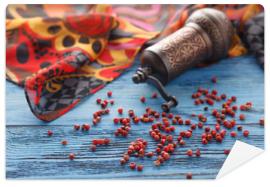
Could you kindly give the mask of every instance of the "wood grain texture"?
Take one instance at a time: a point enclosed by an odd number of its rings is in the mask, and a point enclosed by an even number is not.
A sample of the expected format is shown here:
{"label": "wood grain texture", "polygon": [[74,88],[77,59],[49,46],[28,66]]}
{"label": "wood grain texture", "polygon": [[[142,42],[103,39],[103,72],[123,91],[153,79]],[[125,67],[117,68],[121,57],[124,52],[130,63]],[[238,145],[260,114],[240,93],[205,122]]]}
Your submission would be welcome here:
{"label": "wood grain texture", "polygon": [[[149,124],[143,124],[133,125],[129,138],[114,138],[113,133],[117,127],[112,122],[112,116],[118,115],[117,108],[121,106],[127,109],[134,109],[137,115],[142,114],[146,106],[149,105],[156,110],[160,110],[161,99],[150,99],[151,94],[155,89],[145,84],[133,85],[131,77],[140,62],[136,61],[134,66],[118,79],[107,86],[96,94],[87,98],[76,107],[65,115],[50,123],[45,123],[35,118],[27,105],[22,89],[7,81],[6,88],[6,178],[33,179],[47,178],[66,179],[81,179],[100,178],[117,179],[121,178],[128,179],[185,179],[185,173],[192,172],[195,179],[215,178],[226,157],[223,153],[223,149],[230,149],[234,143],[236,139],[227,136],[222,144],[214,143],[204,146],[200,142],[200,135],[203,130],[196,130],[192,139],[188,140],[186,146],[178,149],[167,163],[158,168],[153,165],[154,158],[141,159],[135,158],[130,159],[142,164],[146,167],[143,172],[130,171],[127,166],[119,167],[119,160],[121,156],[127,149],[129,143],[137,138],[142,137],[149,141],[148,151],[154,150],[155,144],[148,135]],[[263,70],[255,63],[255,59],[248,57],[243,57],[225,60],[205,68],[195,68],[188,71],[165,87],[180,100],[180,104],[172,111],[181,115],[185,119],[190,117],[194,123],[198,120],[191,118],[191,113],[205,113],[206,116],[210,116],[211,106],[208,112],[203,111],[203,106],[194,106],[190,95],[200,86],[211,89],[216,88],[219,92],[237,96],[237,105],[251,100],[255,107],[249,112],[244,112],[247,118],[244,123],[237,120],[238,124],[242,124],[244,128],[250,130],[250,135],[247,139],[241,135],[236,138],[248,143],[264,149],[264,128],[258,125],[258,121],[264,114],[264,77]],[[116,103],[111,109],[111,114],[102,118],[102,122],[88,133],[74,132],[72,127],[74,123],[80,123],[91,122],[92,113],[100,108],[94,103],[97,97],[105,98],[107,90],[113,90],[113,97]],[[91,140],[99,137],[107,137],[112,139],[111,145],[106,147],[99,147],[96,153],[89,152],[89,147]],[[190,148],[201,148],[202,154],[201,158],[187,158],[185,151]],[[69,160],[67,155],[71,152],[76,153],[77,157],[73,162]],[[147,104],[139,103],[139,96],[146,96]],[[218,84],[211,83],[210,78],[214,75],[218,77]],[[188,128],[184,126],[176,126],[175,138],[180,130]],[[213,117],[208,117],[208,125],[213,127],[214,123]],[[48,128],[54,131],[54,137],[47,137]],[[63,147],[60,142],[66,138],[70,143]]]}

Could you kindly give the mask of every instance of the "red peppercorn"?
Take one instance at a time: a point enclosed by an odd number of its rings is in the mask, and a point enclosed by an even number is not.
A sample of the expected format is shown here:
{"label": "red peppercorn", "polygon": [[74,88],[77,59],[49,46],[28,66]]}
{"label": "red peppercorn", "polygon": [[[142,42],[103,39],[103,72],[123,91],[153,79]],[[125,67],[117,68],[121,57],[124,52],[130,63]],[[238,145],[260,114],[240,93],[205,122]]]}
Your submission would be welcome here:
{"label": "red peppercorn", "polygon": [[217,142],[221,143],[223,140],[222,136],[217,134],[215,138]]}
{"label": "red peppercorn", "polygon": [[213,83],[217,83],[217,77],[215,76],[214,75],[211,79],[211,80]]}
{"label": "red peppercorn", "polygon": [[130,158],[128,154],[125,154],[123,157],[123,158],[126,162],[129,161],[129,157]]}
{"label": "red peppercorn", "polygon": [[143,165],[138,165],[137,167],[137,171],[142,171],[143,169]]}
{"label": "red peppercorn", "polygon": [[52,136],[53,134],[54,133],[50,130],[47,131],[48,136]]}
{"label": "red peppercorn", "polygon": [[174,132],[175,131],[175,127],[174,126],[170,126],[172,127],[168,127],[170,128],[170,132]]}
{"label": "red peppercorn", "polygon": [[242,131],[242,126],[240,124],[238,127],[237,125],[237,130],[240,131]]}
{"label": "red peppercorn", "polygon": [[224,152],[224,154],[228,155],[230,152],[230,150],[229,149],[225,149]]}
{"label": "red peppercorn", "polygon": [[197,149],[195,153],[196,156],[198,157],[202,156],[201,155],[200,149]]}
{"label": "red peppercorn", "polygon": [[137,117],[136,116],[133,120],[133,121],[136,125],[139,121],[139,118]]}
{"label": "red peppercorn", "polygon": [[[83,124],[82,126],[82,130],[85,131],[89,131],[90,129],[90,125],[88,124]],[[93,122],[94,124],[94,119],[96,121],[94,118]]]}
{"label": "red peppercorn", "polygon": [[217,95],[218,94],[217,90],[212,90],[212,92],[211,92],[213,95]]}
{"label": "red peppercorn", "polygon": [[110,113],[110,109],[106,109],[105,112],[105,114],[109,114]]}
{"label": "red peppercorn", "polygon": [[123,165],[127,162],[123,159],[120,159],[120,164]]}
{"label": "red peppercorn", "polygon": [[119,114],[123,114],[123,109],[122,108],[118,108],[118,112]]}
{"label": "red peppercorn", "polygon": [[162,117],[166,117],[167,115],[167,113],[166,112],[162,112],[161,115]]}
{"label": "red peppercorn", "polygon": [[192,173],[187,173],[186,175],[186,179],[192,179]]}
{"label": "red peppercorn", "polygon": [[235,102],[237,100],[236,96],[233,96],[232,95],[231,100]]}
{"label": "red peppercorn", "polygon": [[238,108],[235,104],[233,107],[232,105],[232,110],[236,111]]}
{"label": "red peppercorn", "polygon": [[192,133],[188,131],[186,133],[185,131],[185,136],[186,138],[190,138],[192,135]]}
{"label": "red peppercorn", "polygon": [[129,121],[125,118],[121,118],[120,121],[121,124],[126,125],[128,122]]}
{"label": "red peppercorn", "polygon": [[75,154],[74,153],[70,153],[69,155],[69,159],[72,160],[76,159],[75,158]]}
{"label": "red peppercorn", "polygon": [[159,118],[160,116],[161,115],[157,112],[155,112],[154,115],[155,118]]}
{"label": "red peppercorn", "polygon": [[135,115],[133,110],[129,110],[128,113],[129,117],[131,117],[131,118],[135,116],[133,115]]}
{"label": "red peppercorn", "polygon": [[181,125],[183,124],[183,120],[182,119],[178,119],[178,124]]}
{"label": "red peppercorn", "polygon": [[106,102],[102,102],[101,105],[101,106],[103,109],[107,107],[107,103]]}
{"label": "red peppercorn", "polygon": [[245,115],[244,114],[240,114],[239,117],[240,120],[245,120]]}
{"label": "red peppercorn", "polygon": [[113,105],[114,105],[114,100],[110,100],[110,104]]}
{"label": "red peppercorn", "polygon": [[223,129],[220,133],[221,136],[224,137],[225,137],[226,133],[226,130]]}
{"label": "red peppercorn", "polygon": [[141,102],[144,103],[145,103],[146,99],[143,95],[140,99]]}
{"label": "red peppercorn", "polygon": [[202,144],[206,145],[207,143],[208,145],[208,140],[205,138],[202,139]]}
{"label": "red peppercorn", "polygon": [[210,132],[211,128],[207,126],[206,128],[205,126],[205,132]]}
{"label": "red peppercorn", "polygon": [[200,99],[196,99],[194,102],[195,105],[200,105],[201,104]]}
{"label": "red peppercorn", "polygon": [[104,139],[93,139],[92,142],[93,145],[106,145],[110,143],[110,140],[106,138]]}
{"label": "red peppercorn", "polygon": [[180,140],[179,143],[182,147],[183,146],[185,145],[185,141],[184,140]]}
{"label": "red peppercorn", "polygon": [[164,151],[163,153],[162,151],[162,156],[165,161],[169,159],[170,158],[170,154],[169,153]]}
{"label": "red peppercorn", "polygon": [[220,126],[221,125],[217,124],[215,126],[216,131],[219,131],[220,130]]}
{"label": "red peppercorn", "polygon": [[102,101],[99,97],[96,101],[97,104],[101,104],[101,100]]}
{"label": "red peppercorn", "polygon": [[191,123],[190,119],[186,119],[188,120],[185,120],[185,125],[190,125]]}
{"label": "red peppercorn", "polygon": [[114,124],[118,124],[119,123],[119,119],[118,118],[114,118],[114,120],[113,118]]}
{"label": "red peppercorn", "polygon": [[207,97],[206,101],[208,105],[214,105],[214,101],[212,99],[208,98]]}
{"label": "red peppercorn", "polygon": [[108,97],[111,97],[112,95],[112,91],[108,91],[107,94]]}
{"label": "red peppercorn", "polygon": [[172,135],[168,135],[167,138],[168,143],[169,142],[173,142],[173,136]]}
{"label": "red peppercorn", "polygon": [[246,111],[247,109],[245,105],[241,105],[240,108],[241,111]]}
{"label": "red peppercorn", "polygon": [[158,94],[155,92],[154,92],[151,97],[153,98],[157,98]]}
{"label": "red peppercorn", "polygon": [[172,119],[172,124],[175,124],[173,125],[177,124],[177,120],[176,119]]}
{"label": "red peppercorn", "polygon": [[230,133],[231,137],[236,137],[237,135],[238,134],[234,131],[233,131]]}
{"label": "red peppercorn", "polygon": [[207,134],[206,139],[209,141],[211,141],[213,137],[211,134]]}
{"label": "red peppercorn", "polygon": [[203,123],[199,122],[198,124],[198,128],[201,128],[199,129],[203,128]]}
{"label": "red peppercorn", "polygon": [[225,100],[227,96],[225,95],[227,94],[221,94],[221,99]]}
{"label": "red peppercorn", "polygon": [[189,127],[193,130],[197,129],[196,128],[196,124],[193,124]]}
{"label": "red peppercorn", "polygon": [[215,130],[211,130],[211,135],[215,137],[215,136],[217,133],[217,131]]}
{"label": "red peppercorn", "polygon": [[136,167],[136,163],[132,162],[129,164],[130,169],[134,170]]}
{"label": "red peppercorn", "polygon": [[95,152],[96,150],[96,145],[91,145],[91,147],[90,147],[92,152]]}
{"label": "red peppercorn", "polygon": [[154,153],[153,152],[149,152],[145,155],[150,158],[154,156]]}
{"label": "red peppercorn", "polygon": [[173,118],[173,114],[171,113],[169,113],[168,116],[169,119],[172,119]]}
{"label": "red peppercorn", "polygon": [[243,132],[243,136],[246,137],[250,136],[249,135],[249,131],[248,130],[244,130]]}
{"label": "red peppercorn", "polygon": [[260,125],[263,126],[264,126],[264,119],[260,119],[259,122]]}
{"label": "red peppercorn", "polygon": [[190,157],[194,154],[193,153],[191,149],[189,149],[188,151],[187,149],[186,155]]}
{"label": "red peppercorn", "polygon": [[76,124],[74,126],[74,130],[78,130],[77,131],[80,129],[80,125]]}
{"label": "red peppercorn", "polygon": [[154,138],[155,141],[159,141],[160,139],[159,135],[155,135]]}
{"label": "red peppercorn", "polygon": [[155,166],[160,166],[161,163],[160,160],[155,160],[157,161],[154,161]]}
{"label": "red peppercorn", "polygon": [[63,145],[67,145],[68,142],[66,141],[68,140],[64,140],[60,143]]}

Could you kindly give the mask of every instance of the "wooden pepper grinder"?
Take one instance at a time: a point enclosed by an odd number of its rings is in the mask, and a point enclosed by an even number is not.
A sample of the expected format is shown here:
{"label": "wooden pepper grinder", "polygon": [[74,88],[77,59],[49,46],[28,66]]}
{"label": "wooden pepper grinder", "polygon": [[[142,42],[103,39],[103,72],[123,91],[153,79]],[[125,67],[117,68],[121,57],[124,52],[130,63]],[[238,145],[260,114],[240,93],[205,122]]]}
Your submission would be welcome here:
{"label": "wooden pepper grinder", "polygon": [[132,77],[134,83],[141,83],[146,82],[152,84],[157,88],[161,95],[167,102],[161,105],[163,111],[168,112],[171,107],[175,107],[178,103],[176,97],[169,94],[165,91],[164,86],[171,80],[178,76],[184,71],[192,67],[201,62],[210,61],[215,61],[220,59],[226,57],[230,45],[233,32],[233,29],[230,21],[225,14],[221,11],[209,8],[205,8],[196,11],[189,17],[185,24],[185,26],[157,43],[145,49],[142,54],[141,59],[141,66]]}

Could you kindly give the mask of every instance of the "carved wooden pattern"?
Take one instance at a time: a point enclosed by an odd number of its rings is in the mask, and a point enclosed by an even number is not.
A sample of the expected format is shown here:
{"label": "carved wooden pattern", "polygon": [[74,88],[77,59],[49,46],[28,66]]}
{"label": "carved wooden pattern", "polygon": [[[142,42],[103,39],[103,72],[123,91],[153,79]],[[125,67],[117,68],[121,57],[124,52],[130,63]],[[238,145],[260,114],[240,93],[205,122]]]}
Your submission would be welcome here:
{"label": "carved wooden pattern", "polygon": [[192,66],[195,62],[199,61],[204,58],[207,53],[207,46],[202,36],[194,29],[190,27],[185,27],[159,42],[159,46],[153,46],[153,50],[158,51],[159,56],[162,56],[167,62],[167,67],[170,73],[171,78],[172,77],[176,76],[179,72],[183,71],[187,68]]}

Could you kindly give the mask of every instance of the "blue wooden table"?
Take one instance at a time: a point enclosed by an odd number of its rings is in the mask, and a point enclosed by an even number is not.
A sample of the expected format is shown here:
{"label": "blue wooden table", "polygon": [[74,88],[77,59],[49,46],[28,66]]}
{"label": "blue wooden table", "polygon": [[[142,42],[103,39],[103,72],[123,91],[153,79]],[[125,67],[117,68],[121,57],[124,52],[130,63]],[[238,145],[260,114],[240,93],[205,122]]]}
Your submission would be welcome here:
{"label": "blue wooden table", "polygon": [[[119,166],[119,160],[128,147],[129,143],[139,137],[145,138],[149,143],[147,150],[154,150],[155,143],[148,134],[149,124],[139,124],[133,126],[128,138],[116,138],[113,134],[117,127],[112,122],[112,117],[117,115],[117,108],[121,106],[126,109],[134,109],[137,114],[142,114],[146,106],[139,101],[140,96],[146,96],[147,104],[156,110],[160,110],[161,99],[150,99],[150,95],[155,89],[145,84],[135,85],[131,82],[131,77],[140,62],[136,61],[134,66],[117,79],[96,94],[87,98],[71,111],[60,118],[50,123],[45,123],[35,118],[31,112],[26,102],[23,90],[12,83],[6,82],[6,178],[33,179],[85,179],[98,178],[117,179],[121,178],[128,179],[184,179],[187,172],[192,172],[194,179],[215,178],[226,157],[222,150],[232,148],[236,139],[227,136],[222,144],[212,143],[208,145],[201,145],[200,140],[201,129],[196,131],[185,147],[177,148],[170,160],[160,167],[155,167],[153,163],[154,158],[146,159],[130,158],[133,160],[144,165],[144,172],[131,171],[127,166]],[[190,118],[192,113],[204,113],[210,116],[211,106],[208,112],[203,110],[203,106],[194,106],[190,95],[200,86],[211,89],[216,88],[219,92],[223,92],[230,96],[234,95],[238,97],[237,104],[241,104],[251,100],[254,106],[251,112],[245,112],[247,119],[243,122],[237,120],[238,124],[242,124],[244,128],[250,130],[250,135],[247,139],[240,134],[237,139],[264,149],[264,128],[259,125],[259,120],[264,114],[264,74],[262,69],[256,64],[256,60],[251,57],[242,57],[222,61],[216,64],[203,68],[195,68],[188,71],[168,85],[167,89],[180,99],[180,104],[172,111],[181,115],[184,119]],[[104,117],[99,125],[91,129],[89,133],[75,132],[72,127],[76,123],[90,123],[92,119],[92,113],[100,108],[95,103],[97,97],[105,98],[108,90],[112,90],[115,102],[110,115]],[[109,137],[112,141],[110,146],[100,148],[94,153],[88,150],[92,139]],[[188,148],[201,148],[202,156],[189,158],[184,154]],[[181,130],[188,128],[184,126],[176,126],[175,138]],[[76,159],[71,161],[67,158],[70,152],[76,153]],[[218,76],[218,84],[213,84],[210,80],[212,76]],[[213,125],[215,120],[209,116],[206,124]],[[50,128],[54,133],[53,137],[48,137],[47,132]],[[64,138],[70,143],[66,146],[60,145]],[[191,120],[196,123],[196,118]]]}

